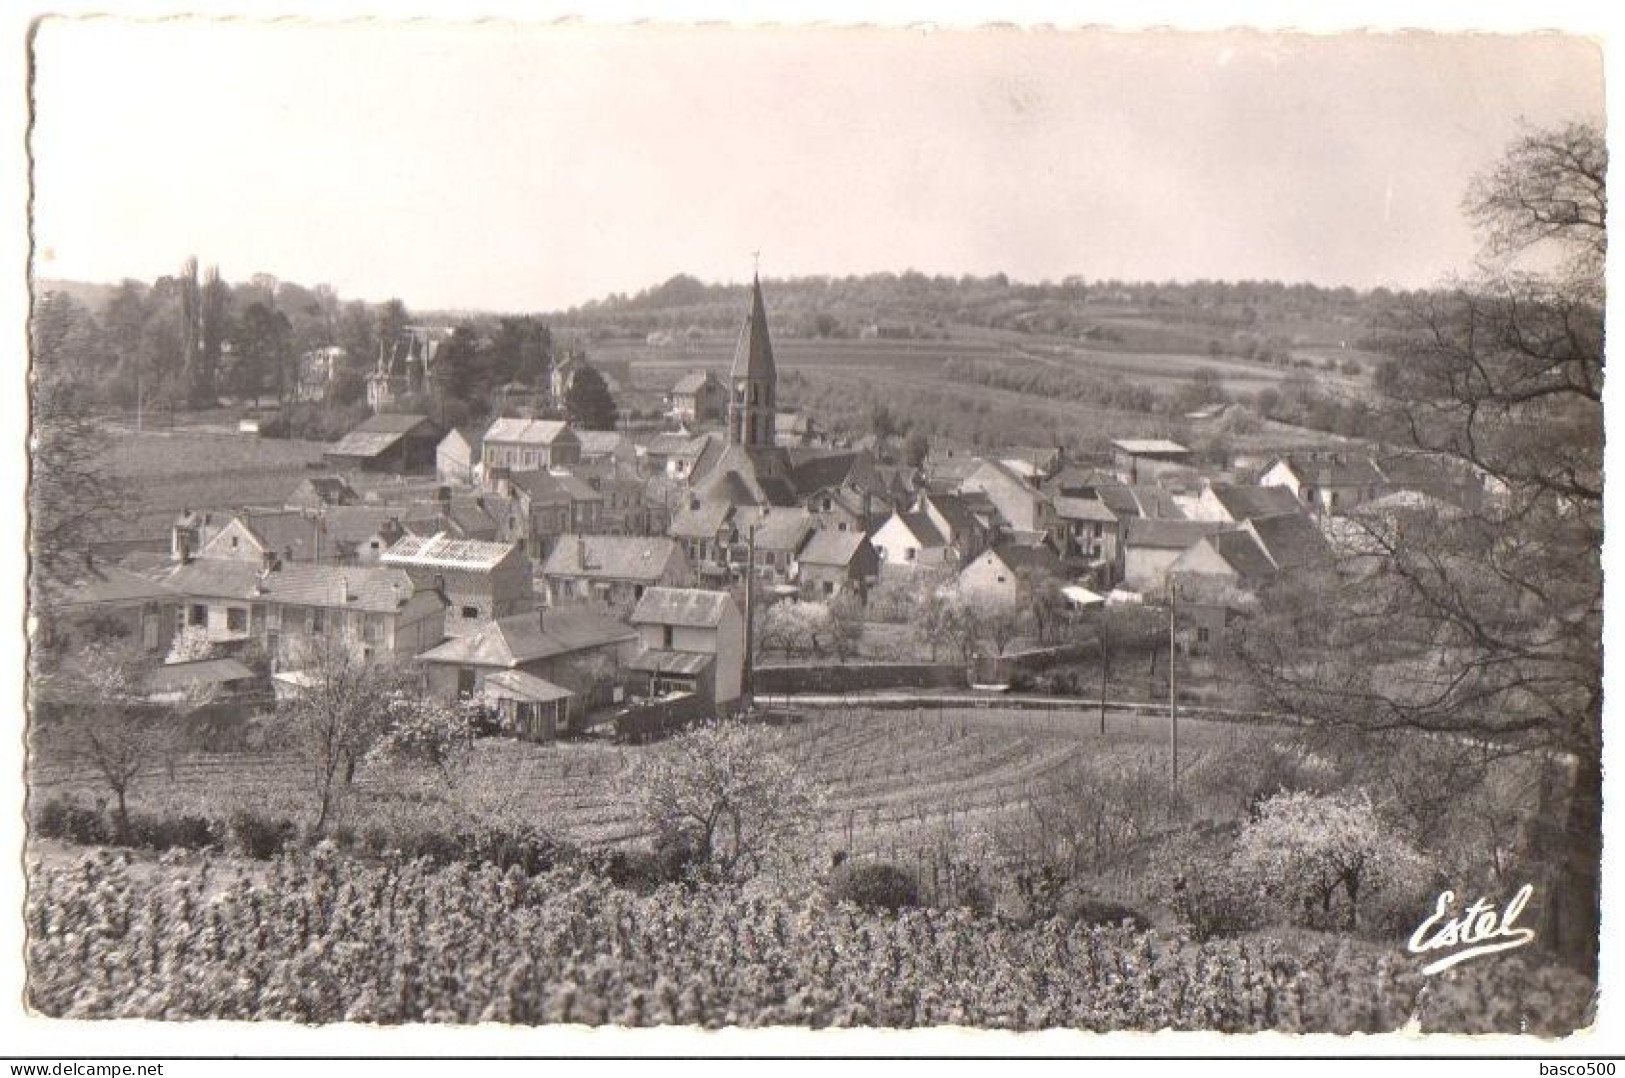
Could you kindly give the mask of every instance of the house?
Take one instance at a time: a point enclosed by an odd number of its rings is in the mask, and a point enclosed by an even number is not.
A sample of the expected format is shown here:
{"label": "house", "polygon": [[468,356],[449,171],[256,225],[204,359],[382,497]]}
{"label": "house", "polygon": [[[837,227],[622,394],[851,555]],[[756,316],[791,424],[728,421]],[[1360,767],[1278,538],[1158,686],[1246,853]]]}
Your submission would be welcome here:
{"label": "house", "polygon": [[682,547],[670,537],[638,537],[570,534],[559,538],[540,570],[548,603],[555,606],[575,600],[590,600],[629,610],[650,586],[686,587],[694,583],[694,572]]}
{"label": "house", "polygon": [[477,485],[478,481],[477,469],[481,461],[479,437],[470,431],[456,427],[445,435],[436,448],[436,477],[442,483],[465,487]]}
{"label": "house", "polygon": [[628,435],[618,431],[580,431],[575,433],[580,443],[580,462],[584,464],[611,464],[629,469],[636,469],[638,462],[637,448]]}
{"label": "house", "polygon": [[89,559],[71,582],[43,584],[37,609],[39,646],[69,648],[112,638],[124,639],[148,654],[166,654],[177,628],[182,596],[166,583],[116,565],[105,564]]}
{"label": "house", "polygon": [[433,588],[446,599],[444,635],[451,637],[468,635],[486,623],[532,607],[534,595],[530,561],[516,544],[462,539],[442,533],[427,537],[407,535],[381,554],[380,565],[406,571],[416,588]]}
{"label": "house", "polygon": [[436,462],[436,449],[445,432],[427,416],[408,414],[377,414],[366,420],[324,453],[324,457],[336,467],[407,474],[434,473]]}
{"label": "house", "polygon": [[675,431],[660,432],[650,437],[642,448],[641,457],[645,471],[650,474],[681,478],[687,475],[689,468],[699,451],[698,445],[702,440],[686,427]]}
{"label": "house", "polygon": [[1059,532],[1052,502],[1030,482],[1000,460],[987,458],[981,460],[959,486],[960,493],[983,493],[992,503],[1005,526],[1016,531],[1045,535]]}
{"label": "house", "polygon": [[570,702],[574,695],[569,690],[521,670],[494,670],[485,674],[480,695],[487,707],[495,714],[499,727],[522,740],[537,742],[547,742],[556,739],[560,730],[568,727]]}
{"label": "house", "polygon": [[1334,552],[1320,528],[1301,514],[1293,513],[1251,520],[1242,525],[1257,541],[1280,572],[1291,572],[1329,567],[1334,560]]}
{"label": "house", "polygon": [[745,658],[745,628],[742,614],[728,592],[681,588],[657,587],[646,590],[628,619],[637,633],[641,652],[628,663],[628,669],[639,676],[640,695],[659,696],[671,692],[686,692],[695,694],[720,709],[726,709],[738,701],[742,693]]}
{"label": "house", "polygon": [[581,442],[578,436],[564,421],[503,417],[493,421],[482,438],[482,462],[486,484],[491,484],[499,468],[515,473],[567,467],[581,460]]}
{"label": "house", "polygon": [[959,574],[958,585],[960,592],[984,602],[1018,602],[1023,600],[1023,585],[1046,576],[1058,583],[1064,580],[1064,571],[1059,557],[1046,546],[1005,544],[985,551],[969,562]]}
{"label": "house", "polygon": [[681,543],[692,565],[703,575],[726,576],[729,559],[728,547],[733,540],[732,518],[735,511],[732,506],[724,504],[700,504],[696,498],[695,504],[679,509],[673,516],[666,533],[671,538]]}
{"label": "house", "polygon": [[829,444],[829,436],[818,429],[810,417],[805,412],[780,410],[776,413],[774,430],[775,444],[782,447],[802,447],[823,446]]}
{"label": "house", "polygon": [[647,481],[636,469],[613,457],[585,458],[565,474],[597,496],[596,519],[590,526],[584,525],[572,530],[627,535],[664,534],[669,521],[649,503]]}
{"label": "house", "polygon": [[219,657],[162,664],[148,672],[142,685],[143,695],[150,702],[180,703],[202,699],[208,703],[239,707],[257,694],[255,690],[263,687],[254,671],[239,660],[229,657]]}
{"label": "house", "polygon": [[715,373],[709,370],[690,371],[677,381],[667,398],[667,414],[678,423],[693,427],[721,423],[725,417],[729,397],[727,389]]}
{"label": "house", "polygon": [[919,568],[957,570],[961,563],[961,553],[947,538],[928,514],[917,510],[894,510],[869,538],[877,555],[882,575],[910,572]]}
{"label": "house", "polygon": [[295,387],[295,399],[302,401],[319,401],[323,399],[333,381],[345,368],[348,361],[348,352],[341,346],[326,346],[313,349],[302,354],[299,359],[297,380]]}
{"label": "house", "polygon": [[[639,652],[638,635],[626,623],[601,608],[580,604],[526,611],[488,622],[470,635],[452,638],[418,656],[430,695],[448,700],[485,694],[488,676],[505,672],[519,671],[570,693],[563,706],[565,724],[579,729],[590,712],[612,702],[625,665]],[[516,683],[535,704],[555,694],[527,682]],[[499,679],[498,688],[514,689],[514,679]],[[558,709],[551,709],[553,722],[558,723]]]}
{"label": "house", "polygon": [[1163,474],[1188,468],[1192,465],[1193,457],[1189,449],[1175,442],[1165,439],[1121,439],[1111,441],[1114,468],[1122,479],[1130,484],[1152,481]]}
{"label": "house", "polygon": [[1187,514],[1188,518],[1233,523],[1238,523],[1257,518],[1303,511],[1303,507],[1291,490],[1284,487],[1206,483]]}
{"label": "house", "polygon": [[1199,539],[1222,530],[1223,526],[1216,522],[1133,518],[1125,522],[1124,541],[1123,580],[1131,589],[1144,590],[1162,585],[1169,571],[1180,555]]}
{"label": "house", "polygon": [[1096,498],[1057,495],[1052,502],[1059,526],[1061,555],[1064,560],[1083,562],[1096,584],[1109,588],[1122,574],[1123,526],[1117,515],[1102,501]]}
{"label": "house", "polygon": [[730,552],[736,572],[743,573],[747,561],[750,537],[754,533],[757,580],[772,586],[788,586],[793,582],[796,555],[816,526],[812,516],[806,509],[761,507],[736,509],[730,523],[732,536]]}
{"label": "house", "polygon": [[1295,454],[1279,457],[1264,469],[1258,480],[1259,485],[1285,488],[1304,506],[1317,515],[1337,516],[1383,493],[1387,479],[1369,456],[1334,453],[1321,455]]}
{"label": "house", "polygon": [[803,599],[826,600],[842,594],[854,594],[863,599],[876,582],[879,574],[879,556],[866,534],[858,529],[843,530],[818,528],[809,535],[796,555],[796,580]]}
{"label": "house", "polygon": [[1175,559],[1168,571],[1180,581],[1192,578],[1221,582],[1240,589],[1251,590],[1267,582],[1277,574],[1278,569],[1254,534],[1244,529],[1219,532],[1201,537]]}
{"label": "house", "polygon": [[955,549],[960,563],[977,555],[991,543],[998,531],[999,520],[996,508],[986,496],[978,491],[957,494],[926,491],[920,494],[914,505],[935,527],[946,543]]}
{"label": "house", "polygon": [[538,562],[547,559],[559,537],[568,534],[598,534],[603,496],[589,485],[566,472],[543,471],[522,472],[502,476],[499,482],[503,493],[510,501],[508,518],[500,532],[505,540],[522,544],[527,555]]}
{"label": "house", "polygon": [[162,580],[181,599],[176,628],[201,628],[211,642],[221,644],[259,642],[276,662],[298,662],[305,645],[341,643],[365,660],[411,657],[443,640],[446,600],[433,589],[417,589],[408,573],[396,568],[292,564],[257,565],[251,562],[217,559],[195,559],[175,567]]}
{"label": "house", "polygon": [[343,477],[335,475],[314,476],[303,480],[285,498],[284,507],[290,509],[324,509],[331,506],[344,506],[357,504],[362,500],[360,495]]}

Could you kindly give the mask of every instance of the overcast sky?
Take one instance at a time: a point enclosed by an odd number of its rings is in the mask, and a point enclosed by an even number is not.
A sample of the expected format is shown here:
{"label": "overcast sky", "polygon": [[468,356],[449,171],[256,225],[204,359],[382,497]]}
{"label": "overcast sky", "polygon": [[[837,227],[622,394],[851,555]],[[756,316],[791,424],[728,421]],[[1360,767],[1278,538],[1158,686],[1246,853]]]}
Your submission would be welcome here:
{"label": "overcast sky", "polygon": [[39,274],[103,281],[171,273],[191,252],[235,281],[259,271],[373,300],[399,295],[410,306],[542,311],[648,286],[681,271],[716,280],[747,279],[758,248],[764,276],[885,270],[1127,279],[1272,278],[1358,285],[1422,286],[1470,265],[1476,242],[1458,212],[1464,184],[1515,136],[1519,124],[1603,117],[1601,52],[1565,37],[1287,37],[1105,33],[570,29],[505,25],[361,27],[166,22],[137,25],[109,21],[46,22],[37,36],[35,160]]}

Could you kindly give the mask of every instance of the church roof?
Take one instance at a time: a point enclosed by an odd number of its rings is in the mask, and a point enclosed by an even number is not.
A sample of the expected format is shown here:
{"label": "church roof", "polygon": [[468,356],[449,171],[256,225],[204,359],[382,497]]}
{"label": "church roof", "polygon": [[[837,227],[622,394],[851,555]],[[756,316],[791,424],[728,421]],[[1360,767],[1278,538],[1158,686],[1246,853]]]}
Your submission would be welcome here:
{"label": "church roof", "polygon": [[776,379],[776,373],[764,304],[759,279],[753,277],[750,309],[740,333],[731,369],[731,378],[736,381],[740,379]]}

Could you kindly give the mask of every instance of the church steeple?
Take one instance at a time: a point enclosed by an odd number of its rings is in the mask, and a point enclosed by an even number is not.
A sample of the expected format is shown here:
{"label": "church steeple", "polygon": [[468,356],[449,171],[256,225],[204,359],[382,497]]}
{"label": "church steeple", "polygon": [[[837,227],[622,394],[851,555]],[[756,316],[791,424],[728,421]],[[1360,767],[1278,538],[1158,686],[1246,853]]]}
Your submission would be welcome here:
{"label": "church steeple", "polygon": [[729,443],[750,448],[772,447],[775,443],[776,395],[776,371],[759,277],[753,276],[750,307],[737,343],[730,376],[730,402],[728,420]]}

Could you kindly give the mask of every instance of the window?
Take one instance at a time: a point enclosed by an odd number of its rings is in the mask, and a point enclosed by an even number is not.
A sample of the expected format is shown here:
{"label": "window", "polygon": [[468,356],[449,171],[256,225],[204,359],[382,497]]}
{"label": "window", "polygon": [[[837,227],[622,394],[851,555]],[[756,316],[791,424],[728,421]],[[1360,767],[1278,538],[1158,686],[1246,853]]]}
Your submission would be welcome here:
{"label": "window", "polygon": [[833,504],[832,500],[829,496],[822,499],[822,507],[824,511],[831,511]]}
{"label": "window", "polygon": [[458,669],[457,692],[459,696],[469,696],[474,693],[476,676],[474,670],[470,668],[463,667]]}
{"label": "window", "polygon": [[997,583],[1002,584],[1007,582],[1006,576],[1002,574],[998,574],[996,578]]}
{"label": "window", "polygon": [[326,631],[326,613],[324,609],[317,607],[312,607],[308,613],[308,631],[310,635],[323,635]]}
{"label": "window", "polygon": [[207,609],[204,605],[198,604],[194,604],[189,607],[187,624],[194,627],[207,625]]}
{"label": "window", "polygon": [[1209,629],[1204,626],[1198,626],[1196,632],[1196,639],[1199,644],[1205,644],[1209,642]]}
{"label": "window", "polygon": [[232,607],[227,609],[226,615],[227,631],[235,633],[246,633],[248,628],[248,611],[243,608]]}
{"label": "window", "polygon": [[848,531],[848,522],[842,521],[837,524],[837,530],[840,532],[844,532]]}
{"label": "window", "polygon": [[905,551],[905,561],[910,562],[914,562],[918,553],[917,548],[909,547]]}
{"label": "window", "polygon": [[833,595],[835,589],[834,582],[825,580],[822,585],[824,595],[828,596]]}
{"label": "window", "polygon": [[363,638],[366,643],[375,644],[379,642],[383,634],[383,618],[379,615],[368,615],[363,626]]}
{"label": "window", "polygon": [[474,619],[480,616],[477,606],[465,605],[460,609],[461,616],[465,619]]}
{"label": "window", "polygon": [[664,625],[662,628],[662,648],[666,650],[672,649],[674,645],[674,628],[670,625]]}
{"label": "window", "polygon": [[239,537],[235,535],[231,536],[229,545],[232,550],[237,550],[240,545]]}

